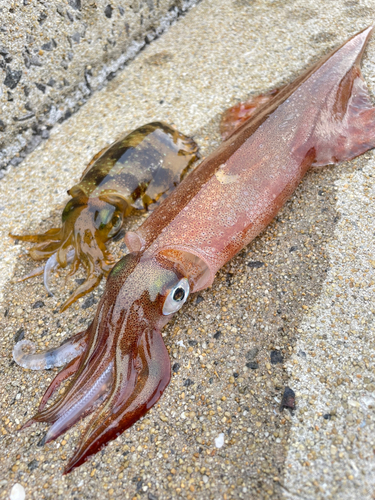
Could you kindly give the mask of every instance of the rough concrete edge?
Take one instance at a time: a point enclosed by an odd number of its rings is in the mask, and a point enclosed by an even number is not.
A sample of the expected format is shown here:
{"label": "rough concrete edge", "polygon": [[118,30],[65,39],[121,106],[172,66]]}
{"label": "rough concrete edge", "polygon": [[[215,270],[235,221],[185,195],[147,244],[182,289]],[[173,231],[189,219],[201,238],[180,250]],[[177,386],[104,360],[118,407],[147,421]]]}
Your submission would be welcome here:
{"label": "rough concrete edge", "polygon": [[53,105],[47,113],[42,114],[38,124],[48,128],[44,130],[41,135],[34,135],[29,143],[21,134],[15,136],[13,143],[5,149],[5,156],[9,158],[8,162],[0,171],[0,180],[7,174],[12,167],[17,166],[44,140],[48,139],[49,135],[48,130],[52,129],[57,123],[61,123],[67,119],[81,108],[95,92],[102,89],[110,81],[132,60],[149,44],[158,38],[165,32],[181,17],[198,4],[201,0],[183,0],[180,6],[174,6],[160,21],[159,26],[151,30],[146,35],[144,39],[139,41],[135,40],[129,46],[125,53],[109,64],[104,64],[96,77],[91,77],[86,71],[85,76],[85,81],[80,81],[70,97],[66,99],[65,105]]}

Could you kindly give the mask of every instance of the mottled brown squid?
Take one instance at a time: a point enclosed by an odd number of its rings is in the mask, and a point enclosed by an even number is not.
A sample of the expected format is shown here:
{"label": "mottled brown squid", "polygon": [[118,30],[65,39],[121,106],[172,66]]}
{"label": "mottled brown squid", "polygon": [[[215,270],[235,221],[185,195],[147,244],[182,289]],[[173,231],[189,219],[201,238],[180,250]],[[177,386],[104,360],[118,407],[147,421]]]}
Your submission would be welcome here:
{"label": "mottled brown squid", "polygon": [[[186,300],[189,293],[201,290],[211,285],[218,270],[267,226],[293,192],[308,169],[353,158],[375,146],[375,109],[372,105],[359,66],[363,50],[373,28],[368,28],[354,36],[343,45],[269,99],[235,130],[230,130],[228,139],[187,177],[135,232],[127,233],[126,242],[131,253],[122,258],[111,271],[94,319],[88,329],[70,340],[71,361],[54,380],[42,401],[40,410],[26,425],[37,421],[51,424],[45,441],[53,440],[89,412],[95,412],[73,456],[65,469],[66,473],[78,466],[139,419],[160,397],[170,379],[170,364],[161,334],[161,329]],[[74,374],[65,393],[50,407],[45,407],[47,400],[62,380]],[[22,352],[22,345],[16,344],[14,358],[29,367],[37,355],[28,355]],[[239,118],[234,107],[229,113],[235,128]]]}
{"label": "mottled brown squid", "polygon": [[72,261],[71,276],[78,270],[80,263],[86,268],[88,277],[73,293],[60,309],[65,310],[80,297],[94,289],[103,277],[107,275],[115,263],[106,248],[106,243],[118,234],[122,227],[124,220],[132,211],[152,208],[169,194],[178,184],[188,168],[197,159],[197,146],[193,140],[185,136],[172,127],[162,122],[155,122],[143,126],[124,136],[95,155],[83,173],[80,181],[67,192],[72,198],[65,207],[62,214],[62,227],[52,229],[41,235],[10,235],[15,239],[37,243],[29,252],[34,261],[48,258],[47,264],[22,278],[21,281],[43,273],[45,286],[50,295],[49,280],[51,271],[58,266],[65,268]]}

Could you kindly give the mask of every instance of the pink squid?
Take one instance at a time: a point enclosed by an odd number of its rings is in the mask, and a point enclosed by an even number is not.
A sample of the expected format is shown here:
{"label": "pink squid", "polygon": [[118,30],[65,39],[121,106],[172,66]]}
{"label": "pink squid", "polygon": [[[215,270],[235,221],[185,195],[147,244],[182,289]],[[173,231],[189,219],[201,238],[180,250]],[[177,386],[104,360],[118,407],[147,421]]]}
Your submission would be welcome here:
{"label": "pink squid", "polygon": [[[80,442],[64,473],[80,465],[143,416],[161,396],[170,379],[170,361],[161,334],[162,328],[183,305],[189,294],[210,287],[217,271],[265,228],[292,194],[309,168],[350,160],[375,146],[375,109],[372,105],[359,66],[364,49],[372,31],[371,26],[353,37],[290,84],[249,104],[251,116],[244,119],[242,113],[245,106],[238,106],[228,111],[224,120],[227,139],[188,176],[136,231],[126,233],[125,240],[130,253],[122,258],[111,271],[94,319],[87,331],[80,333],[58,348],[47,353],[30,354],[19,344],[15,345],[14,358],[25,367],[41,368],[47,364],[53,367],[69,362],[56,377],[44,396],[38,412],[24,427],[37,421],[50,424],[45,441],[52,441],[89,413],[93,413]],[[48,408],[46,404],[56,388],[71,375],[71,380],[64,394]]]}

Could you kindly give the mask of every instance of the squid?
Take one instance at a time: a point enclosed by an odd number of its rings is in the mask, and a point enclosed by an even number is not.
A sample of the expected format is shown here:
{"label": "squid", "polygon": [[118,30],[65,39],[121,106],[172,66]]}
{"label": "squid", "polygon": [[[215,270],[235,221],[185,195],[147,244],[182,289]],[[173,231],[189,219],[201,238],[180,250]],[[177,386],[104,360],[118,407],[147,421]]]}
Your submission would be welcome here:
{"label": "squid", "polygon": [[103,276],[107,276],[115,263],[106,246],[107,242],[117,236],[122,228],[126,217],[135,210],[152,210],[176,187],[191,165],[197,158],[198,147],[194,141],[167,124],[160,122],[155,122],[143,126],[124,136],[95,155],[84,171],[79,183],[73,186],[67,193],[71,196],[62,213],[62,227],[49,229],[46,233],[37,235],[9,235],[14,239],[37,243],[29,252],[33,260],[48,259],[47,264],[24,276],[21,281],[44,273],[44,284],[48,294],[53,295],[50,289],[50,276],[52,271],[58,267],[65,268],[69,263],[73,264],[69,275],[74,274],[82,263],[87,272],[88,277],[62,305],[61,311],[65,310],[79,298],[93,290],[99,283]]}
{"label": "squid", "polygon": [[[25,368],[43,368],[65,364],[45,393],[38,411],[23,427],[39,422],[50,424],[44,442],[54,440],[86,415],[92,415],[77,447],[65,469],[66,474],[79,466],[136,422],[158,401],[169,382],[171,374],[170,361],[161,333],[162,328],[182,307],[191,293],[207,288],[212,284],[217,271],[265,228],[292,194],[309,168],[338,163],[358,156],[375,146],[375,112],[359,67],[364,49],[372,31],[370,26],[354,36],[287,86],[258,100],[260,107],[248,106],[251,114],[246,121],[242,119],[244,106],[233,107],[224,116],[226,140],[214,152],[201,162],[135,231],[127,232],[125,239],[129,252],[111,270],[95,316],[87,330],[77,334],[57,349],[43,353],[33,353],[31,345],[19,343],[14,348],[14,360]],[[59,385],[72,376],[64,393],[48,407],[47,402]]]}

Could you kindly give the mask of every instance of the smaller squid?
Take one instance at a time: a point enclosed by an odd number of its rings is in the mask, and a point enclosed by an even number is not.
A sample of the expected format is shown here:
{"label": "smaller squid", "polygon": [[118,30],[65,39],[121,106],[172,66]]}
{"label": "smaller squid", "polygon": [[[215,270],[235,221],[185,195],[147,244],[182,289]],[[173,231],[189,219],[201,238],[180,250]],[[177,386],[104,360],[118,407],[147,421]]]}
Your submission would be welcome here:
{"label": "smaller squid", "polygon": [[14,239],[36,243],[29,253],[34,260],[48,259],[47,264],[35,270],[20,280],[27,279],[44,273],[44,284],[50,295],[49,279],[52,270],[59,266],[64,268],[72,261],[72,267],[69,275],[73,275],[82,263],[87,272],[87,278],[73,293],[62,306],[61,311],[66,309],[79,298],[91,291],[98,285],[103,276],[107,276],[115,263],[106,246],[107,242],[118,234],[123,226],[125,217],[135,210],[153,209],[156,203],[167,197],[170,192],[177,186],[189,167],[198,157],[197,152],[198,148],[195,142],[172,127],[162,122],[154,122],[141,127],[124,136],[95,155],[84,171],[79,183],[73,186],[67,193],[71,196],[62,213],[62,227],[49,229],[45,234],[31,235],[9,235]]}

